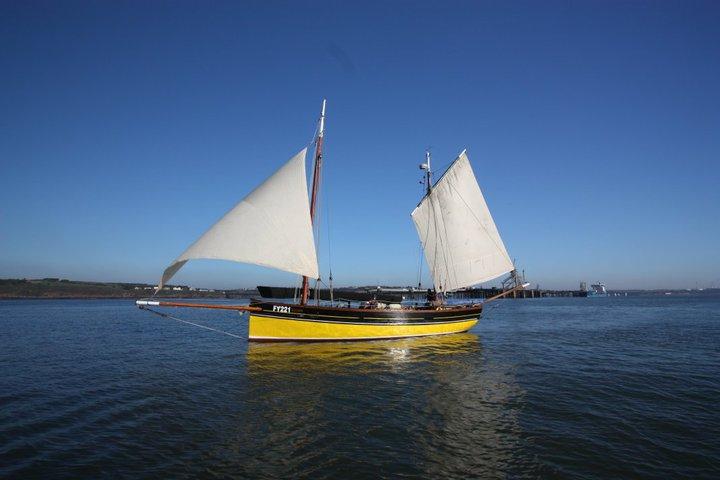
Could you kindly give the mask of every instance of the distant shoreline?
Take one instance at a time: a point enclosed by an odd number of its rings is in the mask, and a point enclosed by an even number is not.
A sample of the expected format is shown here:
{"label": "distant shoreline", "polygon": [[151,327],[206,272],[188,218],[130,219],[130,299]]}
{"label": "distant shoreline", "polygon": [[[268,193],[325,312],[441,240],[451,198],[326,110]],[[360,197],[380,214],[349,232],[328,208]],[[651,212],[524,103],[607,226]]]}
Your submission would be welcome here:
{"label": "distant shoreline", "polygon": [[181,299],[189,300],[190,299],[197,299],[201,298],[206,299],[237,299],[259,297],[259,295],[235,296],[227,296],[205,297],[187,295],[185,296],[157,296],[153,297],[149,296],[141,297],[104,296],[19,296],[0,296],[0,300],[125,300],[132,301],[140,299],[149,299],[151,298],[160,300]]}
{"label": "distant shoreline", "polygon": [[[134,300],[153,296],[155,289],[152,285],[136,283],[85,282],[54,278],[42,279],[0,279],[0,300],[90,300],[119,299]],[[257,289],[232,289],[220,290],[188,287],[183,285],[168,285],[154,298],[173,298],[240,299],[260,296]],[[631,296],[662,296],[667,297],[690,296],[720,296],[720,288],[710,288],[706,289],[697,289],[609,290],[610,295]],[[542,290],[547,293],[554,290]]]}
{"label": "distant shoreline", "polygon": [[[7,300],[33,299],[37,300],[48,299],[126,299],[131,300],[150,297],[155,291],[155,287],[147,284],[102,282],[83,282],[54,278],[42,279],[0,279],[0,299]],[[247,298],[259,295],[256,289],[238,289],[230,290],[198,289],[186,286],[171,285],[163,289],[155,298]]]}

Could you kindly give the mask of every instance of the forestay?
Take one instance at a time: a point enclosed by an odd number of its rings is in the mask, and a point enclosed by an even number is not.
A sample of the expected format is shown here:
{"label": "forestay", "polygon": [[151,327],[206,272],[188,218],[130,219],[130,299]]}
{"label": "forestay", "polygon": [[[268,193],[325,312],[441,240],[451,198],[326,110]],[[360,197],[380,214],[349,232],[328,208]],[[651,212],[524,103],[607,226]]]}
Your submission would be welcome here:
{"label": "forestay", "polygon": [[309,208],[305,161],[307,149],[303,149],[241,201],[208,230],[165,270],[158,288],[162,288],[187,261],[193,259],[220,259],[265,266],[314,278],[318,278],[318,265]]}
{"label": "forestay", "polygon": [[464,150],[411,214],[424,249],[425,257],[431,271],[436,288],[446,291],[452,291],[490,280],[513,270],[513,264],[501,239],[465,152]]}

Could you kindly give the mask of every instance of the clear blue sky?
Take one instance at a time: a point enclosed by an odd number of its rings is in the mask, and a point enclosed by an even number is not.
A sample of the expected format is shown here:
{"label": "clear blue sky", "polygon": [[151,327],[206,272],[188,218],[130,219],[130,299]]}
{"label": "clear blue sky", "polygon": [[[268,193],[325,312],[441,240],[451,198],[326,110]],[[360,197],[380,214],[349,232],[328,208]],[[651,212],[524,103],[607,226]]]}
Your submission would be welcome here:
{"label": "clear blue sky", "polygon": [[[1,2],[0,14],[0,277],[62,277],[87,280],[156,282],[165,266],[222,214],[310,140],[322,97],[328,98],[324,221],[321,249],[322,270],[327,271],[329,229],[336,284],[415,284],[418,258],[417,238],[409,215],[420,195],[418,164],[430,144],[438,168],[466,148],[507,247],[533,282],[549,288],[575,288],[580,280],[604,280],[610,288],[720,286],[720,2],[399,2],[395,3],[343,2],[51,2]],[[259,283],[292,284],[293,275],[226,262],[189,262],[174,281],[209,287],[249,287]]]}

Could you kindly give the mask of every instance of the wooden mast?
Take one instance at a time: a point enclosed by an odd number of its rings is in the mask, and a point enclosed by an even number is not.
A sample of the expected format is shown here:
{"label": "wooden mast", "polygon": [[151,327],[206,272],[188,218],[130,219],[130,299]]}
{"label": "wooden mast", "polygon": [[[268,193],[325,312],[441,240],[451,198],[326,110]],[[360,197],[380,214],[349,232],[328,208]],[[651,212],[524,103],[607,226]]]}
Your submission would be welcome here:
{"label": "wooden mast", "polygon": [[[315,214],[317,205],[317,198],[320,181],[320,175],[322,163],[322,152],[324,132],[324,122],[325,116],[326,100],[323,98],[321,114],[319,121],[318,133],[316,141],[316,145],[313,178],[310,206],[310,213],[311,221],[314,225]],[[306,305],[309,295],[309,280],[307,276],[303,276],[300,305]]]}

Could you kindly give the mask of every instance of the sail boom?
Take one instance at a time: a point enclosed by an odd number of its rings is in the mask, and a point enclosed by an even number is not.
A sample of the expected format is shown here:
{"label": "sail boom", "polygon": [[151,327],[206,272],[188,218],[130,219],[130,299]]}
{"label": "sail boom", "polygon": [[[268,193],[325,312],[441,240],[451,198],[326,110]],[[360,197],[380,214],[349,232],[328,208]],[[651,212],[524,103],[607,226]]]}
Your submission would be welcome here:
{"label": "sail boom", "polygon": [[490,276],[482,277],[477,278],[473,280],[467,280],[467,285],[461,287],[459,286],[455,288],[451,289],[447,289],[443,288],[443,292],[452,292],[460,290],[467,288],[474,287],[482,283],[490,281],[500,277],[512,271],[512,269],[504,271],[496,275],[494,274]]}

